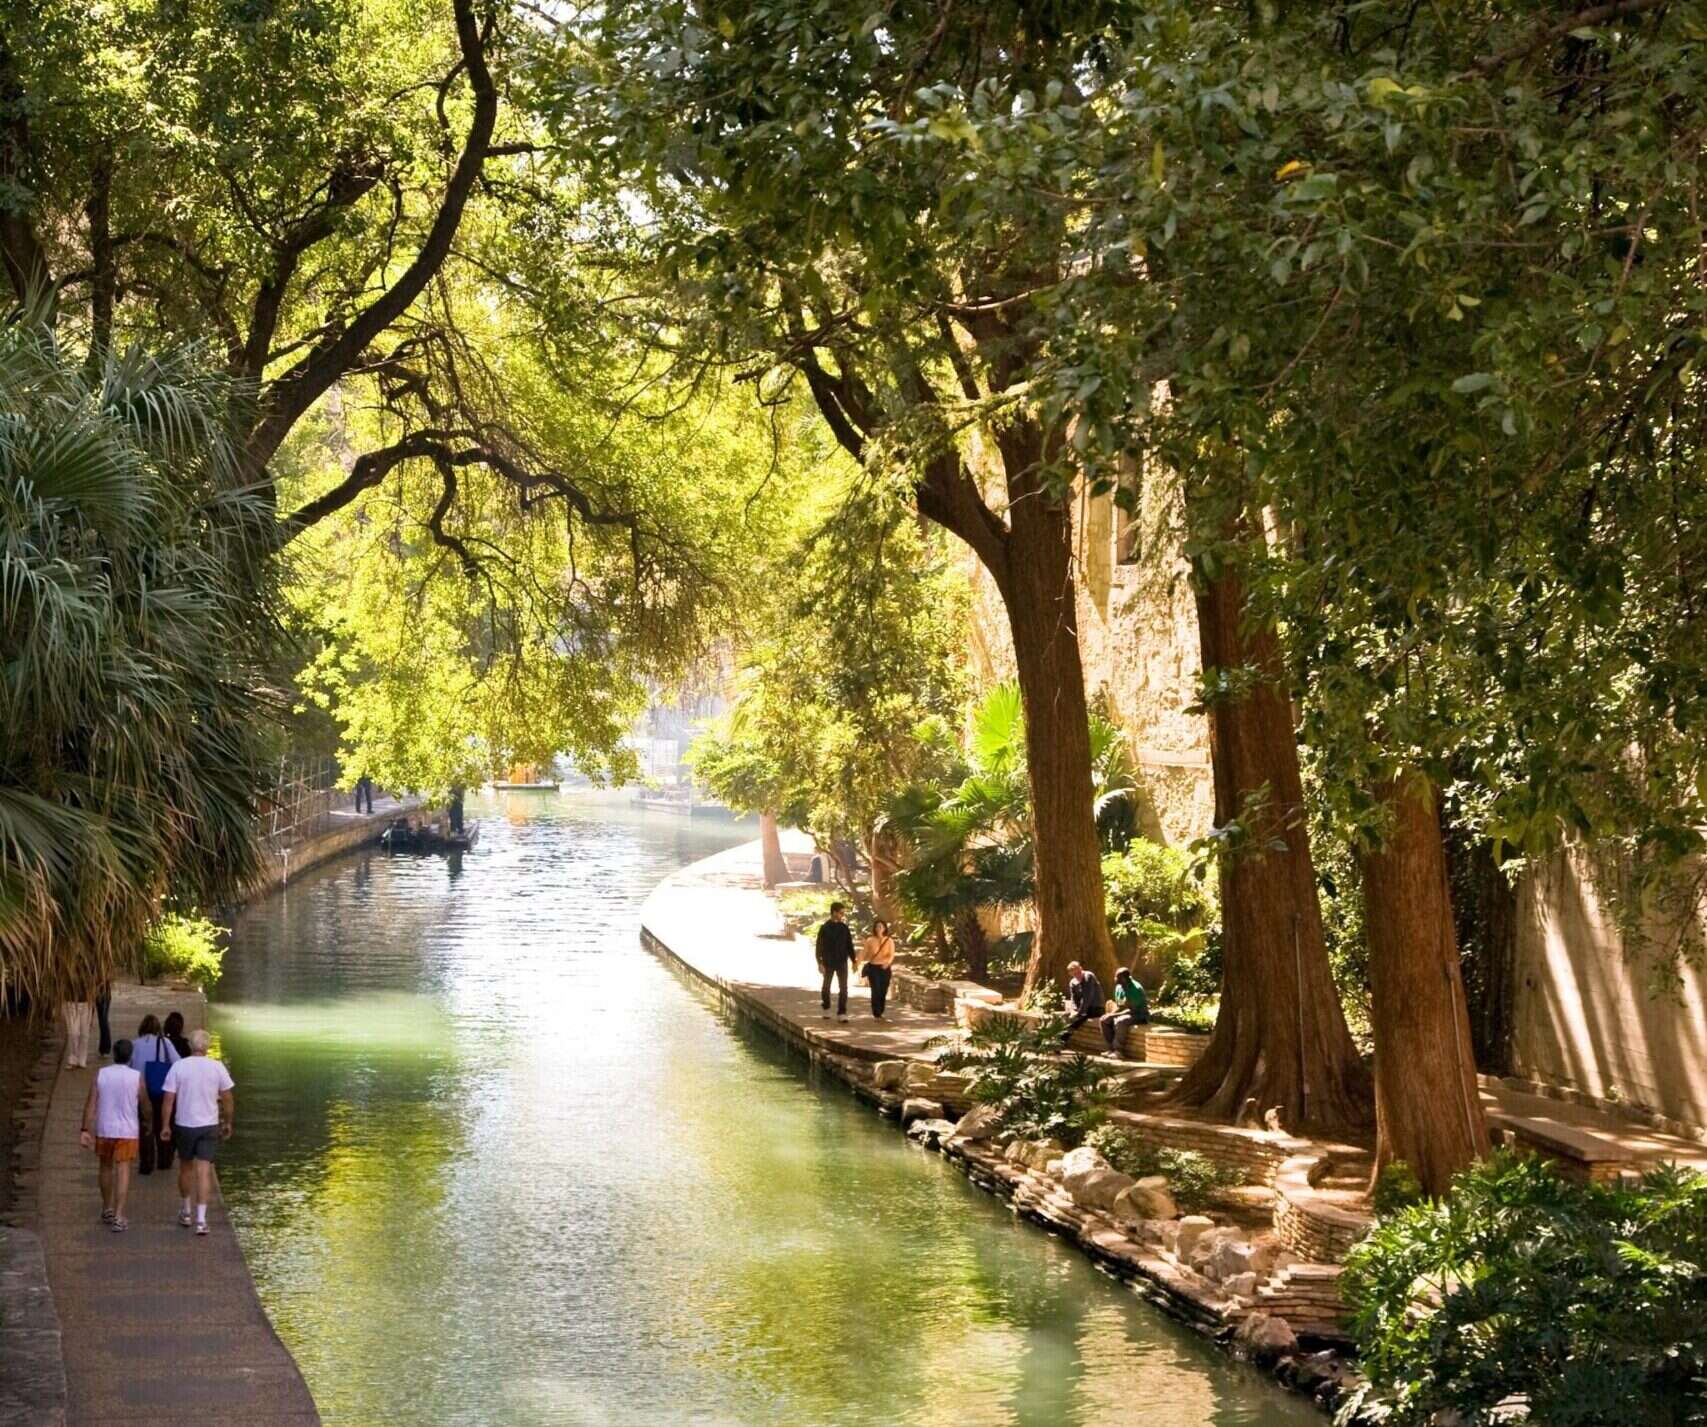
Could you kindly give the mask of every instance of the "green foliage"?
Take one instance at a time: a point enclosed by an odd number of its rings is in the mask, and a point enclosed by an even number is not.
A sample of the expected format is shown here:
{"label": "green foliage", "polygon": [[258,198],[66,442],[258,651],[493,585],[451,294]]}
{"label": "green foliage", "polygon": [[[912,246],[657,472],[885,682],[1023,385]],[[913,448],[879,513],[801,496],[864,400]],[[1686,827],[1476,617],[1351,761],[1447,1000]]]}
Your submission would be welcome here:
{"label": "green foliage", "polygon": [[84,995],[109,977],[140,940],[164,894],[208,905],[233,897],[259,865],[252,801],[263,780],[261,735],[270,703],[261,675],[271,638],[276,574],[268,511],[256,498],[224,424],[232,393],[191,351],[152,357],[139,351],[89,364],[76,363],[42,329],[16,322],[0,330],[0,780],[0,989],[25,991],[40,1004]]}
{"label": "green foliage", "polygon": [[1192,1213],[1212,1204],[1216,1191],[1240,1183],[1243,1178],[1237,1169],[1220,1165],[1205,1155],[1191,1151],[1180,1151],[1153,1145],[1131,1130],[1115,1124],[1102,1124],[1090,1132],[1086,1142],[1099,1151],[1112,1167],[1135,1178],[1161,1175],[1167,1177],[1170,1192],[1180,1208]]}
{"label": "green foliage", "polygon": [[1382,1219],[1349,1259],[1344,1282],[1370,1387],[1351,1398],[1340,1420],[1350,1422],[1361,1412],[1395,1427],[1426,1427],[1447,1414],[1471,1427],[1511,1421],[1510,1403],[1523,1402],[1528,1420],[1554,1427],[1615,1427],[1707,1423],[1707,1177],[1669,1168],[1652,1171],[1631,1188],[1564,1180],[1536,1158],[1499,1155],[1460,1174],[1446,1200],[1424,1202]]}
{"label": "green foliage", "polygon": [[224,930],[201,915],[166,915],[150,928],[142,943],[142,973],[145,979],[168,978],[187,982],[204,991],[217,982],[222,972]]}
{"label": "green foliage", "polygon": [[773,813],[782,822],[808,827],[823,845],[868,839],[892,790],[927,767],[933,748],[917,734],[954,710],[963,694],[962,660],[965,586],[937,538],[927,536],[897,508],[861,488],[847,489],[840,463],[828,462],[822,474],[837,478],[820,496],[834,511],[768,554],[757,583],[762,593],[751,636],[742,647],[735,675],[736,693],[730,712],[697,740],[689,755],[698,780],[733,808]]}
{"label": "green foliage", "polygon": [[[915,783],[890,798],[886,825],[910,845],[911,859],[896,884],[909,913],[929,925],[957,924],[976,935],[965,921],[981,906],[1023,906],[1034,894],[1035,874],[1024,712],[1018,686],[1009,682],[992,689],[971,710],[964,750],[947,743],[938,726],[925,726],[920,735],[939,771],[935,777]],[[1125,846],[1133,813],[1135,784],[1123,736],[1108,720],[1092,715],[1093,792],[1100,827],[1111,842]]]}
{"label": "green foliage", "polygon": [[1215,900],[1192,861],[1180,850],[1137,837],[1118,851],[1103,856],[1103,893],[1108,905],[1108,930],[1118,937],[1135,937],[1147,955],[1170,962],[1201,945],[1215,914]]}
{"label": "green foliage", "polygon": [[1422,1203],[1427,1197],[1422,1183],[1410,1165],[1402,1160],[1396,1160],[1385,1166],[1378,1175],[1372,1196],[1375,1213],[1382,1218],[1389,1218],[1403,1210]]}
{"label": "green foliage", "polygon": [[1033,1023],[1016,1017],[991,1017],[969,1032],[964,1045],[945,1052],[938,1059],[944,1069],[970,1073],[972,1097],[979,1103],[998,1107],[1003,1128],[1014,1135],[1029,1138],[1052,1138],[1071,1148],[1106,1117],[1107,1092],[1101,1088],[1108,1071],[1081,1054],[1062,1054],[1059,1037],[1066,1020],[1057,1013]]}
{"label": "green foliage", "polygon": [[786,922],[797,930],[813,928],[827,919],[831,903],[837,900],[845,900],[845,896],[826,889],[822,891],[799,888],[791,888],[781,893],[778,898],[779,907]]}

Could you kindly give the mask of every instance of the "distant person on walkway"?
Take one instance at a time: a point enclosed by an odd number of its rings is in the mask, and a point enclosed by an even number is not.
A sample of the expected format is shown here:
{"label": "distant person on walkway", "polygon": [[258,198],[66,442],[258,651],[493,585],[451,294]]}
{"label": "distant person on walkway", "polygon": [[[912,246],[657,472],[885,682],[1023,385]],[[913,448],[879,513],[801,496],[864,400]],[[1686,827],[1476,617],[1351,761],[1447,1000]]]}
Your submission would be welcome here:
{"label": "distant person on walkway", "polygon": [[208,1234],[206,1215],[212,1184],[212,1168],[220,1143],[232,1134],[234,1111],[234,1083],[223,1063],[206,1055],[210,1039],[207,1030],[198,1028],[189,1035],[191,1055],[171,1066],[164,1084],[162,1139],[171,1138],[180,1159],[178,1185],[182,1201],[179,1224],[191,1227],[193,1197],[195,1234]]}
{"label": "distant person on walkway", "polygon": [[1128,968],[1123,967],[1116,970],[1113,994],[1114,1009],[1103,1016],[1099,1023],[1105,1043],[1111,1052],[1117,1050],[1127,1029],[1133,1025],[1147,1024],[1149,1020],[1147,998],[1144,988],[1131,974]]}
{"label": "distant person on walkway", "polygon": [[892,967],[896,948],[889,924],[884,919],[877,919],[863,949],[865,961],[864,974],[870,983],[870,1001],[873,1018],[883,1020],[887,994],[892,977]]}
{"label": "distant person on walkway", "polygon": [[163,1032],[169,1042],[178,1053],[179,1058],[186,1058],[192,1053],[189,1042],[184,1032],[184,1017],[180,1011],[173,1011],[167,1015],[163,1027]]}
{"label": "distant person on walkway", "polygon": [[71,1067],[86,1067],[94,1016],[93,1007],[89,1000],[67,1000],[62,1007],[66,1026],[66,1066]]}
{"label": "distant person on walkway", "polygon": [[113,1049],[109,1015],[111,1000],[111,984],[110,980],[102,985],[95,999],[94,1006],[98,1025],[99,1037],[98,1049],[100,1057],[107,1057]]}
{"label": "distant person on walkway", "polygon": [[366,806],[365,811],[370,815],[373,811],[373,782],[368,776],[364,775],[358,778],[355,787],[355,810],[359,815],[363,813],[364,797]]}
{"label": "distant person on walkway", "polygon": [[1073,961],[1068,966],[1067,1005],[1070,1020],[1059,1038],[1064,1042],[1083,1025],[1091,1019],[1101,1017],[1105,1009],[1105,996],[1099,980],[1094,973],[1083,968],[1080,963]]}
{"label": "distant person on walkway", "polygon": [[464,789],[459,786],[451,790],[448,806],[448,819],[451,831],[456,834],[462,833],[464,826]]}
{"label": "distant person on walkway", "polygon": [[[155,1126],[165,1123],[162,1112],[165,1077],[171,1066],[183,1057],[165,1035],[158,1017],[149,1013],[143,1017],[132,1045],[130,1064],[143,1078]],[[173,1152],[170,1142],[161,1143],[156,1136],[147,1136],[141,1145],[138,1174],[151,1174],[157,1166],[163,1170],[170,1166]]]}
{"label": "distant person on walkway", "polygon": [[846,907],[842,902],[832,902],[828,919],[820,927],[816,940],[816,960],[822,976],[821,1002],[823,1017],[830,1015],[830,993],[833,978],[839,983],[837,1014],[838,1020],[847,1021],[848,983],[850,968],[855,952],[852,934],[845,920]]}
{"label": "distant person on walkway", "polygon": [[131,1067],[132,1042],[121,1038],[112,1050],[113,1063],[101,1068],[92,1082],[85,1106],[79,1138],[82,1145],[97,1152],[98,1178],[102,1200],[102,1219],[115,1233],[129,1229],[126,1210],[132,1164],[136,1163],[148,1101],[142,1075]]}

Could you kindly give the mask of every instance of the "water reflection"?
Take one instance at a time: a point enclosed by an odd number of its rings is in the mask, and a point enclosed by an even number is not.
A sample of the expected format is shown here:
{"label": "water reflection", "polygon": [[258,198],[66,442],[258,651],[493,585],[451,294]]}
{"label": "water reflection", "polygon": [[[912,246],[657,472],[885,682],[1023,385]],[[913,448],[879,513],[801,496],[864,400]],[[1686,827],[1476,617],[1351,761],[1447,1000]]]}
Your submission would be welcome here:
{"label": "water reflection", "polygon": [[223,1176],[260,1291],[331,1424],[799,1424],[803,1427],[1145,1423],[1149,1427],[1318,1422],[1316,1416],[1175,1326],[877,1121],[834,1086],[817,1086],[773,1043],[730,1026],[637,944],[637,903],[666,872],[743,835],[606,801],[516,795],[469,808],[484,820],[480,845],[459,862],[372,855],[311,874],[240,916],[216,1015],[239,1085],[240,1125]]}

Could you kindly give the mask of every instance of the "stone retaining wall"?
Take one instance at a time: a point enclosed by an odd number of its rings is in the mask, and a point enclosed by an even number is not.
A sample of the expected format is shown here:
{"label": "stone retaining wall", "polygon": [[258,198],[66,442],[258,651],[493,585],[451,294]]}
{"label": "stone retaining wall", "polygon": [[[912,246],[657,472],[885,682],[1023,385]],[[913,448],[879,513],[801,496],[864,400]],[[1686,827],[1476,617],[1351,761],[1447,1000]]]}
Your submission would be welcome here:
{"label": "stone retaining wall", "polygon": [[26,1225],[34,1224],[39,1200],[41,1147],[50,1098],[65,1044],[57,1024],[43,1038],[39,1056],[15,1108],[16,1131],[11,1162],[3,1171],[12,1175],[14,1193],[4,1227],[0,1227],[0,1421],[11,1427],[62,1427],[66,1419],[67,1389],[60,1325],[46,1271],[40,1236]]}
{"label": "stone retaining wall", "polygon": [[1318,1264],[1338,1264],[1369,1231],[1372,1219],[1325,1201],[1311,1182],[1328,1164],[1321,1155],[1303,1154],[1288,1158],[1275,1172],[1273,1186],[1277,1195],[1273,1225],[1284,1246],[1304,1259]]}
{"label": "stone retaining wall", "polygon": [[1171,1065],[1189,1068],[1201,1057],[1211,1038],[1207,1033],[1184,1031],[1164,1026],[1152,1025],[1147,1028],[1146,1046],[1144,1058],[1148,1063]]}
{"label": "stone retaining wall", "polygon": [[1110,1120],[1134,1131],[1143,1139],[1168,1149],[1199,1153],[1216,1162],[1238,1168],[1252,1182],[1271,1183],[1275,1173],[1290,1157],[1310,1150],[1310,1142],[1273,1132],[1136,1111],[1114,1110]]}

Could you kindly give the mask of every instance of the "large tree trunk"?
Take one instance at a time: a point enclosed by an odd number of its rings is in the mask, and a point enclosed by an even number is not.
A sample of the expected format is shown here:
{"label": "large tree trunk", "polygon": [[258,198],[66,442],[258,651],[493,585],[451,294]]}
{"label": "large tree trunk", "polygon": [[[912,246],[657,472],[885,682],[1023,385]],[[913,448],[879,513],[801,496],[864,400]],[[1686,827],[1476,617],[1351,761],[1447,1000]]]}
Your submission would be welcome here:
{"label": "large tree trunk", "polygon": [[895,886],[895,877],[899,869],[895,835],[885,830],[873,831],[867,841],[867,855],[870,868],[871,897],[875,916],[887,922],[892,931],[902,922],[901,909]]}
{"label": "large tree trunk", "polygon": [[988,979],[989,940],[977,908],[968,908],[958,913],[955,923],[955,937],[965,964],[965,973],[968,979],[982,983]]}
{"label": "large tree trunk", "polygon": [[1033,810],[1037,927],[1026,975],[1026,992],[1042,983],[1063,987],[1068,963],[1075,960],[1096,973],[1105,988],[1110,988],[1116,961],[1105,909],[1100,846],[1094,816],[1089,717],[1077,631],[1069,511],[1063,503],[1038,493],[1016,501],[1012,507],[1007,580],[1003,588],[1026,719],[1027,758]]}
{"label": "large tree trunk", "polygon": [[781,848],[779,829],[775,817],[769,813],[760,813],[760,838],[762,854],[764,884],[768,889],[790,880],[786,861]]}
{"label": "large tree trunk", "polygon": [[1420,774],[1410,770],[1373,791],[1393,811],[1393,827],[1382,848],[1360,854],[1369,942],[1373,1024],[1376,1042],[1377,1167],[1403,1159],[1431,1194],[1444,1193],[1456,1172],[1489,1151],[1489,1140],[1476,1082],[1469,1017],[1462,984],[1435,788]]}
{"label": "large tree trunk", "polygon": [[1209,1046],[1175,1093],[1177,1101],[1228,1118],[1278,1107],[1287,1128],[1342,1132],[1369,1123],[1369,1080],[1348,1030],[1328,961],[1308,837],[1294,726],[1273,628],[1244,629],[1245,591],[1239,573],[1228,568],[1216,580],[1200,581],[1197,599],[1202,662],[1207,680],[1216,671],[1249,671],[1258,676],[1237,693],[1210,700],[1209,716],[1216,826],[1243,828],[1218,863],[1225,944],[1222,994],[1216,1027]]}
{"label": "large tree trunk", "polygon": [[1492,841],[1473,830],[1457,827],[1444,818],[1443,835],[1449,888],[1461,960],[1461,973],[1470,1014],[1474,1060],[1481,1071],[1503,1075],[1511,1070],[1518,920],[1518,889],[1494,860]]}

